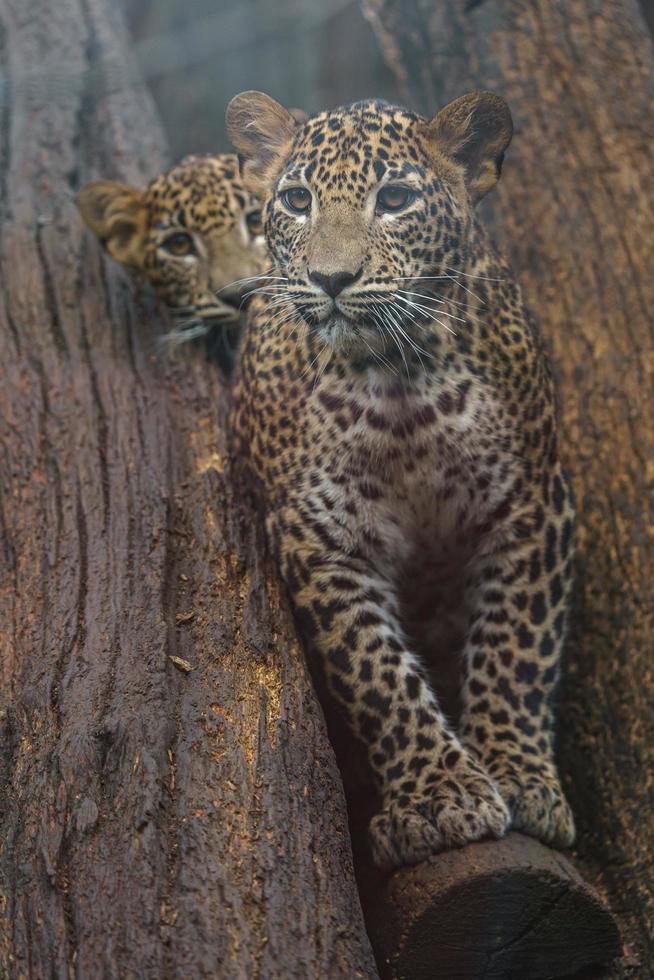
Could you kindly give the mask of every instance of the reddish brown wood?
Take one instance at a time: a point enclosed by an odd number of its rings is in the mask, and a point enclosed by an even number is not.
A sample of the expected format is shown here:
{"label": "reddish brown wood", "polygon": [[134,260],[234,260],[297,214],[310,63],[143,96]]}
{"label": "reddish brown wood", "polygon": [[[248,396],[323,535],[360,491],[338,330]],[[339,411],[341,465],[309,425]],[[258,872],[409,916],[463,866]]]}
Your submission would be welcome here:
{"label": "reddish brown wood", "polygon": [[168,361],[158,353],[159,315],[138,298],[83,229],[72,198],[79,185],[96,176],[142,181],[163,166],[162,137],[147,96],[130,69],[123,26],[113,0],[5,0],[0,10],[0,188],[3,211],[0,264],[0,975],[10,978],[123,977],[376,977],[356,891],[340,779],[295,636],[262,544],[260,525],[243,492],[225,473],[222,415],[226,397],[219,375],[197,351]]}

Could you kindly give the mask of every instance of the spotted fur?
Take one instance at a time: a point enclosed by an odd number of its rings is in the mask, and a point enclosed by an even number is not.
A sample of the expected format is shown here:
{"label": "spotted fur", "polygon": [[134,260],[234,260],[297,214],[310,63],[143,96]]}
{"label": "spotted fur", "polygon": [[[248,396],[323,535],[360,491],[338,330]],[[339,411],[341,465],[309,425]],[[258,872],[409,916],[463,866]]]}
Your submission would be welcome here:
{"label": "spotted fur", "polygon": [[[145,277],[160,298],[179,319],[179,327],[168,336],[169,340],[180,342],[206,333],[214,326],[231,329],[238,327],[242,297],[264,264],[265,246],[262,234],[259,203],[245,188],[240,177],[237,157],[229,154],[214,156],[190,156],[151,182],[145,190],[105,181],[91,182],[81,192],[77,201],[84,220],[98,236],[109,254],[123,265]],[[185,239],[188,252],[175,254],[173,248],[176,241],[184,245]]]}
{"label": "spotted fur", "polygon": [[[384,801],[370,828],[374,858],[387,867],[418,861],[441,849],[506,832],[511,826],[558,846],[572,843],[575,824],[559,783],[554,757],[553,701],[564,637],[572,558],[573,511],[569,488],[558,461],[552,378],[537,330],[525,311],[519,289],[474,215],[474,205],[495,184],[511,134],[511,117],[503,99],[479,92],[454,102],[431,120],[374,100],[323,113],[294,133],[285,109],[259,93],[243,93],[228,108],[228,128],[242,159],[245,180],[264,202],[265,235],[275,268],[266,293],[256,298],[245,338],[234,420],[238,451],[247,454],[266,497],[269,537],[308,646],[318,653],[332,694],[345,711],[354,734],[365,743]],[[446,716],[438,695],[444,652],[458,647],[463,672],[457,725]],[[380,202],[401,199],[408,188],[407,205],[389,213]]]}

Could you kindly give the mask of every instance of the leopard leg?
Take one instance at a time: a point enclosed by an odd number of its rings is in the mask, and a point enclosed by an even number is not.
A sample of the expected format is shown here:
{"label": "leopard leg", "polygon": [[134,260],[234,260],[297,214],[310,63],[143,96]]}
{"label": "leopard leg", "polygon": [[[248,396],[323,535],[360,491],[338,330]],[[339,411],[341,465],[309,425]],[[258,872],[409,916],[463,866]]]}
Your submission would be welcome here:
{"label": "leopard leg", "polygon": [[553,513],[535,523],[543,525],[526,540],[516,535],[514,547],[478,562],[471,586],[473,615],[464,653],[465,672],[461,726],[461,739],[476,755],[499,786],[511,813],[512,827],[559,847],[572,844],[575,834],[573,817],[561,787],[554,757],[554,729],[553,704],[566,625],[566,607],[570,582],[572,513],[570,509],[563,516]]}
{"label": "leopard leg", "polygon": [[298,546],[298,536],[307,537],[297,526],[282,547],[281,567],[295,607],[298,623],[310,647],[320,655],[329,689],[345,711],[353,732],[367,745],[369,760],[382,792],[383,808],[371,821],[370,836],[374,859],[381,866],[391,867],[417,862],[438,851],[489,836],[500,837],[508,827],[508,810],[491,778],[450,729],[413,653],[407,647],[398,619],[397,600],[391,585],[360,560],[330,551],[329,556]]}

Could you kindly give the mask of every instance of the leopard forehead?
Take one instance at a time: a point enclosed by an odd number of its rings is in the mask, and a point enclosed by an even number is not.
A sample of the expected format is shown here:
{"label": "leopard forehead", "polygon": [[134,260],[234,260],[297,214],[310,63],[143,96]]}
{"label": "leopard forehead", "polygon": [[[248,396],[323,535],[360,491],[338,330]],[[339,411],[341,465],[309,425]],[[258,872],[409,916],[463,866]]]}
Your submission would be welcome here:
{"label": "leopard forehead", "polygon": [[180,225],[201,235],[228,234],[247,207],[256,207],[256,203],[244,187],[240,177],[237,157],[231,153],[220,156],[189,156],[165,173],[157,177],[149,184],[145,196],[150,218],[150,227],[164,229],[172,225]]}
{"label": "leopard forehead", "polygon": [[434,159],[425,137],[427,121],[413,112],[376,100],[368,100],[323,113],[308,120],[296,135],[291,153],[282,172],[286,176],[297,176],[312,184],[316,192],[355,195],[363,193],[386,176],[397,178],[412,173],[424,178],[434,166]]}

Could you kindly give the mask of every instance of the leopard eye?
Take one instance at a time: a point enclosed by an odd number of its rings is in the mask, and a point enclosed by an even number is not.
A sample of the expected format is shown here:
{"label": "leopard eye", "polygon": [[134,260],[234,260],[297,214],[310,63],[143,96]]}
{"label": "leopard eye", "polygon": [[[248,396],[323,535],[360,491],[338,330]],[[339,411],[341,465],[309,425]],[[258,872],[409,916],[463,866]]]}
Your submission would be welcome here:
{"label": "leopard eye", "polygon": [[310,210],[311,204],[311,195],[310,191],[303,187],[299,186],[286,189],[281,194],[281,199],[288,209],[294,213],[306,213]]}
{"label": "leopard eye", "polygon": [[253,211],[246,215],[246,222],[250,232],[253,237],[259,236],[263,234],[263,223],[261,211]]}
{"label": "leopard eye", "polygon": [[192,237],[188,233],[182,232],[176,232],[170,236],[162,243],[162,247],[172,255],[177,257],[181,257],[194,254],[195,250]]}
{"label": "leopard eye", "polygon": [[389,184],[379,190],[376,205],[378,212],[385,213],[396,212],[404,209],[416,198],[416,192],[406,187],[399,185],[391,185]]}

